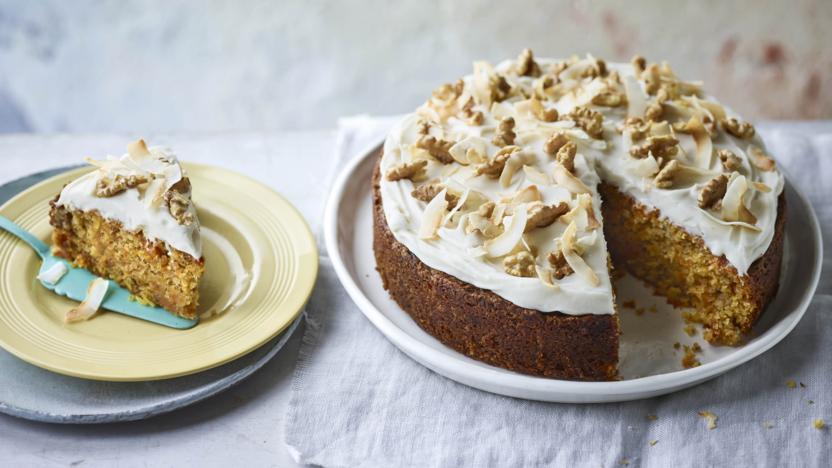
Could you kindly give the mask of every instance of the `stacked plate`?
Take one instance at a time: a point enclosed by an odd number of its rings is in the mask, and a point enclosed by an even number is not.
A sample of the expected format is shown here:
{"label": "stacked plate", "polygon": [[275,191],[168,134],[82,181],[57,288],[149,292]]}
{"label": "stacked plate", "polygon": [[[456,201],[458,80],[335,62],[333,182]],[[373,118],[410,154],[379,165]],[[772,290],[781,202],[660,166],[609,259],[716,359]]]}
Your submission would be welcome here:
{"label": "stacked plate", "polygon": [[[233,172],[212,166],[185,164],[192,184],[202,227],[206,272],[200,287],[200,307],[204,312],[224,303],[240,278],[232,278],[231,263],[244,265],[247,287],[228,311],[205,319],[189,330],[175,330],[106,311],[90,321],[66,325],[61,318],[75,303],[45,289],[34,279],[40,262],[36,254],[18,239],[0,231],[0,345],[6,351],[0,351],[0,411],[35,420],[70,423],[123,421],[151,416],[190,404],[228,388],[253,373],[277,353],[301,321],[303,306],[311,293],[317,273],[318,257],[314,239],[302,216],[282,197],[257,181]],[[0,187],[0,213],[46,242],[49,237],[48,211],[50,199],[69,181],[91,169],[87,168],[63,168],[23,178]]]}

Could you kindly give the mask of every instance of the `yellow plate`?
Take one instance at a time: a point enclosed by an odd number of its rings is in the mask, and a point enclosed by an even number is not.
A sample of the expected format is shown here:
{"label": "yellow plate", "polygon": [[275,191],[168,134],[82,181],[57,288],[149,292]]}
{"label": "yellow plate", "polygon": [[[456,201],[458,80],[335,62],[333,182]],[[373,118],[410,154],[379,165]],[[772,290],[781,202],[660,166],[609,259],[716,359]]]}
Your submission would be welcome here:
{"label": "yellow plate", "polygon": [[[114,381],[138,381],[170,378],[194,373],[226,363],[255,349],[280,333],[299,315],[312,290],[317,275],[318,257],[315,241],[304,219],[285,199],[259,182],[231,171],[212,166],[186,163],[185,167],[192,182],[193,194],[201,223],[206,270],[200,288],[200,312],[225,303],[234,288],[231,262],[241,263],[250,276],[236,306],[187,330],[175,330],[106,311],[89,321],[68,325],[63,323],[63,316],[75,303],[44,288],[35,278],[40,262],[33,250],[7,233],[0,232],[0,346],[31,364],[63,374],[90,379]],[[91,169],[82,167],[48,179],[15,196],[0,208],[0,214],[9,218],[47,242],[51,231],[48,221],[48,203],[65,184]]]}

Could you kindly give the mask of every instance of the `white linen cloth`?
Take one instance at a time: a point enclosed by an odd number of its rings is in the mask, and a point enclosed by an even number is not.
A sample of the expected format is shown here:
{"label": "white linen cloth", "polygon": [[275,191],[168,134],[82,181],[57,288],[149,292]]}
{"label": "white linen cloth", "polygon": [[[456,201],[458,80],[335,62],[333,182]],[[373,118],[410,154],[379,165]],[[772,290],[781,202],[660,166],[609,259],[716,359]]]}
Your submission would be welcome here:
{"label": "white linen cloth", "polygon": [[[526,401],[482,392],[449,380],[419,365],[395,348],[361,313],[342,288],[324,251],[318,285],[307,308],[309,322],[294,377],[286,421],[286,444],[296,461],[329,467],[486,466],[707,466],[828,466],[832,458],[832,432],[813,428],[816,417],[832,424],[832,279],[828,265],[832,251],[827,240],[824,272],[815,298],[799,326],[774,349],[729,373],[691,389],[647,400],[610,404],[556,404]],[[827,239],[832,238],[832,152],[832,122],[809,124],[772,123],[760,127],[772,152],[787,169],[795,184],[811,197]],[[391,121],[357,117],[341,120],[337,149],[338,167],[383,136]],[[718,416],[717,429],[709,430],[697,412],[709,410]],[[806,384],[792,389],[785,384],[789,379]]]}

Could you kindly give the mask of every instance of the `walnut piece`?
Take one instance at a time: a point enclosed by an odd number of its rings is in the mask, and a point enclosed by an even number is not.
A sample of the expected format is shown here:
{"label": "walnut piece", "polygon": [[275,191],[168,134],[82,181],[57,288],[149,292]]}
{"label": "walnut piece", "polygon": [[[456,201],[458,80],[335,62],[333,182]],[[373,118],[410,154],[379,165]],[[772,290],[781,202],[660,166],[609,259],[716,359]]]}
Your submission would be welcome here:
{"label": "walnut piece", "polygon": [[559,114],[556,108],[552,108],[546,109],[537,97],[532,97],[531,102],[531,109],[534,116],[538,119],[545,122],[554,122],[558,120]]}
{"label": "walnut piece", "polygon": [[565,144],[569,142],[569,138],[565,134],[561,132],[557,132],[550,136],[547,140],[544,145],[544,151],[551,155],[555,155]]}
{"label": "walnut piece", "polygon": [[561,216],[569,211],[569,206],[566,202],[561,202],[556,205],[546,205],[541,202],[536,202],[529,207],[527,223],[524,232],[529,232],[535,229],[546,227],[552,224]]}
{"label": "walnut piece", "polygon": [[603,135],[603,115],[599,112],[593,110],[582,106],[577,106],[570,113],[565,116],[566,119],[574,121],[576,125],[585,131],[591,138],[600,139]]}
{"label": "walnut piece", "polygon": [[658,91],[661,85],[661,79],[659,66],[656,62],[647,66],[641,76],[645,84],[645,90],[650,95],[655,95]]}
{"label": "walnut piece", "polygon": [[193,214],[189,209],[190,203],[190,184],[189,179],[183,178],[171,187],[165,192],[164,199],[168,205],[168,209],[170,213],[177,221],[181,225],[191,225],[195,220]]}
{"label": "walnut piece", "polygon": [[[423,202],[429,202],[444,189],[446,189],[446,185],[439,183],[426,183],[418,187],[411,192],[411,196]],[[445,199],[448,203],[450,207],[455,207],[460,198],[455,194],[447,190],[445,197]]]}
{"label": "walnut piece", "polygon": [[111,197],[129,189],[131,189],[150,181],[149,177],[142,175],[133,175],[125,176],[118,174],[114,178],[105,177],[98,180],[95,187],[95,196],[102,198],[106,198]]}
{"label": "walnut piece", "polygon": [[489,84],[491,91],[491,102],[501,102],[511,95],[512,88],[505,78],[505,77],[499,74],[495,74],[489,78]]}
{"label": "walnut piece", "polygon": [[636,77],[640,76],[642,72],[646,69],[647,64],[645,58],[639,55],[635,55],[631,60],[631,63],[634,69]]}
{"label": "walnut piece", "polygon": [[454,145],[454,142],[442,139],[438,139],[434,136],[426,135],[419,138],[416,143],[417,147],[425,150],[438,161],[443,164],[451,164],[454,160],[449,152],[450,148]]}
{"label": "walnut piece", "polygon": [[474,111],[473,107],[475,103],[473,97],[471,97],[465,103],[462,108],[463,115],[467,118],[467,122],[471,125],[478,126],[482,125],[484,120],[484,116],[483,112],[479,111]]}
{"label": "walnut piece", "polygon": [[527,48],[522,50],[517,60],[516,66],[517,74],[520,76],[524,76],[539,77],[541,73],[540,67],[539,66],[534,59],[531,49]]}
{"label": "walnut piece", "polygon": [[672,187],[673,181],[673,177],[679,166],[678,162],[675,160],[671,160],[658,172],[654,178],[654,183],[656,187],[661,188],[668,188]]}
{"label": "walnut piece", "polygon": [[626,98],[622,92],[611,87],[607,87],[591,98],[591,103],[598,106],[611,107],[618,107],[626,102]]}
{"label": "walnut piece", "polygon": [[567,171],[574,174],[574,160],[576,153],[577,149],[577,145],[573,142],[570,141],[563,145],[558,151],[556,157],[557,162],[561,164]]}
{"label": "walnut piece", "polygon": [[754,145],[750,145],[748,150],[748,154],[753,165],[757,168],[763,171],[772,171],[776,166],[776,162],[761,149]]}
{"label": "walnut piece", "polygon": [[717,206],[725,195],[728,182],[728,175],[722,174],[709,181],[701,191],[698,198],[698,207],[705,209],[716,208]]}
{"label": "walnut piece", "polygon": [[485,163],[478,166],[475,170],[475,175],[479,176],[484,174],[492,178],[499,178],[501,175],[506,163],[511,155],[520,149],[516,146],[506,146],[499,151],[495,156]]}
{"label": "walnut piece", "polygon": [[720,160],[725,171],[732,172],[738,170],[741,166],[741,162],[740,158],[735,155],[732,151],[725,149],[720,149],[717,153]]}
{"label": "walnut piece", "polygon": [[505,271],[510,275],[520,277],[532,277],[536,276],[536,270],[534,258],[528,251],[521,251],[516,254],[505,257],[503,262]]}
{"label": "walnut piece", "polygon": [[672,156],[678,154],[678,146],[679,140],[670,135],[649,136],[645,143],[631,147],[629,151],[630,155],[638,159],[644,158],[651,154],[656,158],[662,158]]}
{"label": "walnut piece", "polygon": [[751,139],[755,134],[755,129],[749,122],[741,122],[734,118],[723,119],[721,123],[726,132],[736,137],[743,139]]}
{"label": "walnut piece", "polygon": [[514,117],[504,117],[501,121],[498,127],[496,135],[491,142],[497,146],[505,147],[503,146],[513,145],[517,134],[514,132],[515,122]]}
{"label": "walnut piece", "polygon": [[574,273],[574,271],[568,263],[565,258],[562,251],[558,250],[550,253],[548,257],[548,261],[553,268],[553,276],[559,280]]}
{"label": "walnut piece", "polygon": [[645,110],[644,118],[648,121],[657,122],[661,120],[664,110],[663,105],[659,102],[655,102],[648,105]]}
{"label": "walnut piece", "polygon": [[644,138],[650,130],[651,126],[651,122],[644,122],[640,117],[628,117],[618,129],[621,132],[628,132],[632,141],[638,141]]}
{"label": "walnut piece", "polygon": [[407,179],[414,180],[424,175],[427,162],[423,160],[410,163],[402,163],[391,168],[386,175],[387,180],[392,182]]}

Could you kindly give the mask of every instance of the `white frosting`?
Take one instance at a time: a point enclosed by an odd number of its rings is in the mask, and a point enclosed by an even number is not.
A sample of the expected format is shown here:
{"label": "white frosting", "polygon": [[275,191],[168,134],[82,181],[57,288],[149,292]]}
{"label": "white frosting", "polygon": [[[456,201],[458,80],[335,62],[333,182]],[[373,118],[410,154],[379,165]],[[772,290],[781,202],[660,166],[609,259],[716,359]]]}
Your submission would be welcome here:
{"label": "white frosting", "polygon": [[[690,181],[659,189],[654,182],[654,172],[643,169],[653,158],[638,159],[628,154],[632,144],[629,133],[616,130],[627,116],[628,104],[618,107],[596,107],[589,102],[605,83],[601,78],[582,78],[569,75],[595,60],[590,58],[572,64],[560,77],[565,86],[574,86],[570,92],[543,103],[546,108],[556,107],[562,117],[576,106],[586,106],[604,114],[604,138],[592,139],[569,119],[545,123],[528,110],[530,101],[520,94],[490,105],[482,84],[497,71],[514,87],[531,95],[541,79],[516,75],[514,61],[505,61],[492,69],[488,64],[475,63],[475,73],[464,78],[465,87],[459,103],[474,95],[476,104],[472,110],[484,112],[482,125],[473,125],[460,113],[458,105],[444,115],[443,103],[428,103],[396,125],[385,142],[381,168],[383,175],[400,164],[427,159],[426,181],[440,182],[458,194],[474,194],[498,202],[533,184],[538,187],[545,205],[565,201],[573,208],[578,204],[576,195],[557,183],[541,183],[538,171],[551,180],[558,162],[543,150],[545,141],[556,131],[565,132],[578,146],[574,173],[591,191],[593,212],[601,223],[600,198],[594,189],[601,177],[646,206],[658,209],[663,217],[702,239],[714,255],[724,255],[741,275],[764,253],[773,238],[778,198],[784,184],[779,170],[763,171],[753,166],[747,153],[749,143],[765,150],[760,138],[738,139],[720,130],[713,133],[710,160],[697,160],[697,145],[691,135],[678,133],[680,152],[673,158],[699,175]],[[423,181],[381,179],[381,193],[385,215],[393,236],[428,266],[495,293],[519,306],[546,312],[556,311],[568,314],[614,314],[612,286],[607,271],[607,251],[602,229],[591,229],[585,216],[577,221],[581,257],[598,279],[594,283],[586,275],[572,274],[550,284],[538,278],[512,276],[505,271],[502,257],[491,258],[482,251],[486,238],[466,228],[467,218],[478,206],[469,199],[459,211],[447,213],[433,240],[419,236],[426,204],[410,194]],[[521,168],[504,187],[498,180],[473,174],[476,164],[441,164],[416,145],[422,121],[431,120],[430,135],[455,142],[461,148],[481,148],[489,159],[500,149],[491,142],[501,118],[508,116],[515,118],[516,145],[520,147],[529,171]],[[770,191],[750,190],[742,201],[758,220],[752,228],[722,223],[719,210],[701,210],[696,202],[704,185],[724,170],[716,152],[720,149],[731,149],[743,162],[738,172],[750,181],[765,184]],[[514,251],[526,248],[536,255],[536,268],[546,270],[548,253],[558,250],[558,242],[570,220],[563,217],[550,226],[527,232]],[[645,82],[635,79],[631,64],[615,64],[608,67],[621,75],[621,89],[629,86],[631,114],[634,106],[639,115],[656,98],[645,93]],[[545,73],[556,61],[538,58],[537,62]],[[736,117],[727,108],[727,117]]]}
{"label": "white frosting", "polygon": [[[135,150],[120,157],[108,156],[106,161],[99,163],[91,161],[100,168],[69,183],[62,191],[56,204],[75,210],[96,211],[103,217],[121,222],[125,229],[132,231],[142,231],[146,239],[164,241],[169,248],[184,252],[198,259],[202,257],[202,248],[199,225],[195,207],[190,198],[190,193],[184,194],[188,202],[187,211],[191,216],[192,222],[181,224],[171,213],[167,202],[163,199],[165,192],[186,176],[176,157],[171,151],[161,148],[151,148],[147,151],[142,141],[140,147],[146,151]],[[148,177],[151,181],[108,197],[95,195],[97,185],[102,178],[112,180],[117,174],[124,177],[140,175]]]}

